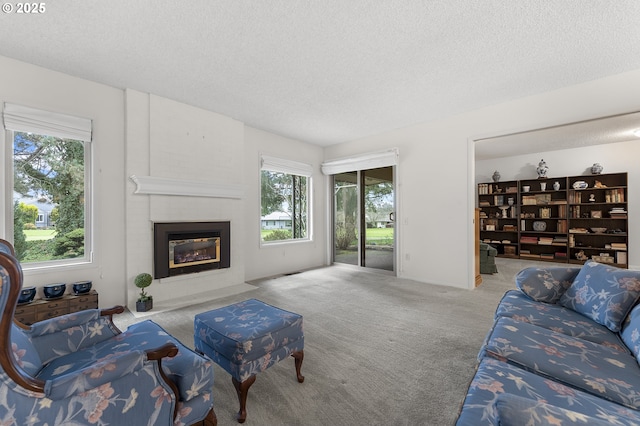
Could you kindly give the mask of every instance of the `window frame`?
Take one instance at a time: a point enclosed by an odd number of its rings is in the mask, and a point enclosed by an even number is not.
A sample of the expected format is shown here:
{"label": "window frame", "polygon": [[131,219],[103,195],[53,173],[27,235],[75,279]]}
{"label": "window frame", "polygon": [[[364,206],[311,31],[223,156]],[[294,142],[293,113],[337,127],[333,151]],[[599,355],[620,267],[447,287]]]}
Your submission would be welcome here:
{"label": "window frame", "polygon": [[[42,270],[81,265],[93,264],[93,199],[92,195],[93,183],[93,158],[92,141],[79,141],[83,143],[84,171],[84,255],[81,257],[33,262],[21,262],[21,266],[24,271]],[[5,155],[4,162],[6,172],[5,176],[6,188],[8,188],[5,204],[5,210],[7,237],[8,235],[13,243],[15,229],[14,228],[13,196],[14,188],[14,149],[15,133],[33,133],[45,136],[50,136],[38,131],[29,132],[5,129]],[[69,137],[54,136],[62,139],[75,140]]]}
{"label": "window frame", "polygon": [[[260,247],[272,246],[276,245],[302,243],[313,241],[313,204],[312,200],[313,188],[313,167],[308,164],[276,157],[261,154],[260,168],[259,173],[259,207],[258,236]],[[302,177],[306,178],[306,219],[307,225],[305,237],[271,241],[264,241],[262,237],[262,171],[267,171],[275,173],[281,173],[286,175]],[[294,218],[289,218],[292,223],[291,230],[293,227]]]}

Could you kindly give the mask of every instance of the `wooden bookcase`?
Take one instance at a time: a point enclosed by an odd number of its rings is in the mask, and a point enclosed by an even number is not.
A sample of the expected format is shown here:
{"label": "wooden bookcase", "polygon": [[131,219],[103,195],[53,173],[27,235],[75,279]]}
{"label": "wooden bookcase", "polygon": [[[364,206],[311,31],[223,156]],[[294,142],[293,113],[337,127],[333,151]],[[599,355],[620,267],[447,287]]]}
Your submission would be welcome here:
{"label": "wooden bookcase", "polygon": [[36,322],[55,317],[88,309],[94,309],[98,308],[98,293],[92,289],[89,293],[78,295],[66,295],[58,299],[51,300],[43,299],[39,299],[27,304],[19,305],[16,308],[14,318],[23,324],[30,325]]}
{"label": "wooden bookcase", "polygon": [[498,256],[558,262],[582,264],[587,258],[624,268],[628,267],[628,207],[627,173],[613,173],[609,174],[573,176],[500,182],[478,183],[478,206],[480,210],[479,232],[481,241],[489,243],[498,250]]}

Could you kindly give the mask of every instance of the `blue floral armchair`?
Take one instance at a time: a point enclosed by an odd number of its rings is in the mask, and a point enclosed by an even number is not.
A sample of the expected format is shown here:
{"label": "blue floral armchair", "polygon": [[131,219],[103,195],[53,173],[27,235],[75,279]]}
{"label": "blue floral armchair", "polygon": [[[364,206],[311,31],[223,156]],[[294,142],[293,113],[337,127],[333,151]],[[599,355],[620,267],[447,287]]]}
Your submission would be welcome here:
{"label": "blue floral armchair", "polygon": [[39,322],[27,327],[15,321],[13,317],[22,284],[22,272],[19,261],[13,257],[10,250],[0,250],[0,385],[0,424],[20,426],[87,425],[216,425],[217,421],[213,409],[213,363],[183,345],[151,320],[131,325],[124,333],[111,322],[113,314],[124,312],[122,307],[105,310],[88,310]]}

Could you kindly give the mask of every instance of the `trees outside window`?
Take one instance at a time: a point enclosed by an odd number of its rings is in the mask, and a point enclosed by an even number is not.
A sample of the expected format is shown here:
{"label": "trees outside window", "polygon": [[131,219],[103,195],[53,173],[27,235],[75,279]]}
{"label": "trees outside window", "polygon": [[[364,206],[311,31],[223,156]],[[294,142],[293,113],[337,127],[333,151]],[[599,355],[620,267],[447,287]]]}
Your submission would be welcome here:
{"label": "trees outside window", "polygon": [[[82,141],[17,131],[13,133],[13,152],[14,241],[19,248],[18,256],[22,263],[41,262],[85,258],[87,241],[86,232],[88,173],[85,160],[89,157],[89,144]],[[26,205],[25,200],[30,200],[35,204],[50,206],[49,222],[46,227],[36,229],[35,222],[39,215],[38,208],[31,205]]]}
{"label": "trees outside window", "polygon": [[308,209],[309,187],[309,177],[268,170],[261,170],[261,238],[263,242],[309,239],[309,213]]}

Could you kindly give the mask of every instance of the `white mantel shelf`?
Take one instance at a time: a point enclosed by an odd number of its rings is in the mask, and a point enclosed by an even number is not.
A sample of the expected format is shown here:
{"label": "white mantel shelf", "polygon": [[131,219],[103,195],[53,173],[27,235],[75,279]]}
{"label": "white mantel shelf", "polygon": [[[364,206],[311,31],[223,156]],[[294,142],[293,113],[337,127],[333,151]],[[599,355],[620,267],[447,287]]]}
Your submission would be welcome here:
{"label": "white mantel shelf", "polygon": [[132,175],[130,178],[136,185],[135,194],[185,196],[223,198],[242,199],[244,195],[244,189],[241,185],[229,184],[221,184],[199,181],[194,181],[161,177],[143,176]]}

